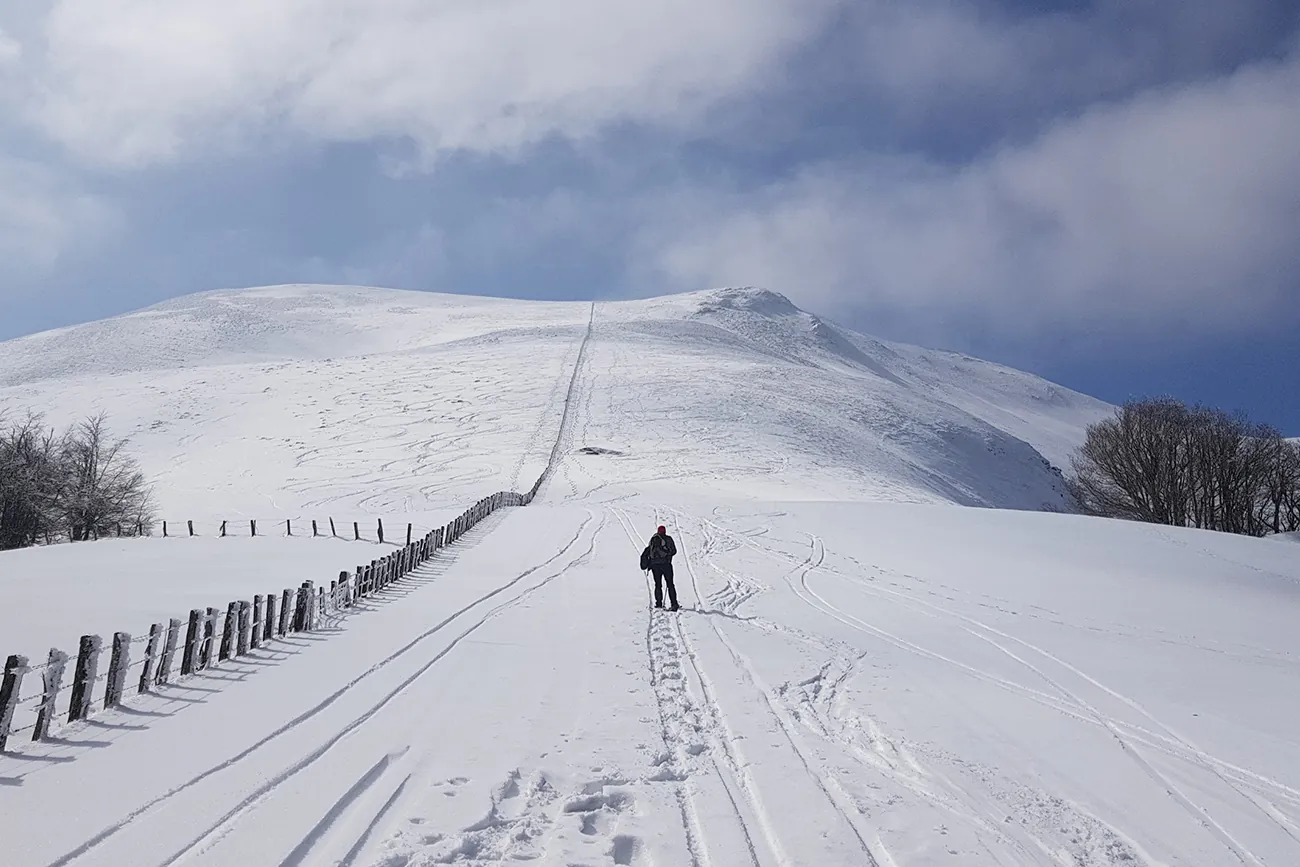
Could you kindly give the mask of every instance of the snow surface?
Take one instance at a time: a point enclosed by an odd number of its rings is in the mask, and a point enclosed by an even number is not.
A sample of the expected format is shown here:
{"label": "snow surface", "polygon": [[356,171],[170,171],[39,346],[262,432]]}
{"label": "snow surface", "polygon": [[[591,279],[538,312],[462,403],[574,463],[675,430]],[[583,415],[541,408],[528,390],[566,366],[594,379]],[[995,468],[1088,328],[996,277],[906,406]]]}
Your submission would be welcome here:
{"label": "snow surface", "polygon": [[[96,357],[94,324],[64,344],[0,345],[6,402],[21,398],[69,419],[98,403],[129,424],[169,514],[228,515],[236,508],[269,513],[429,515],[536,476],[558,436],[560,461],[533,506],[497,513],[409,578],[316,634],[295,636],[232,662],[0,756],[0,862],[9,865],[605,865],[1181,865],[1300,864],[1299,561],[1291,544],[1041,512],[960,506],[1052,506],[1053,475],[1039,456],[1064,449],[1109,408],[1037,379],[960,356],[887,344],[825,324],[769,292],[734,290],[597,306],[567,417],[562,409],[591,309],[586,305],[540,306],[535,327],[508,302],[483,302],[373,291],[279,288],[184,298],[166,307],[181,322],[211,303],[253,308],[338,298],[345,326],[306,302],[317,346],[299,349],[280,331],[249,340],[276,359],[242,363],[233,337],[176,340],[142,327],[184,369],[158,369],[145,350],[110,363]],[[135,628],[168,611],[337,575],[378,546],[331,539],[117,540],[0,556],[0,641],[21,628],[35,642],[60,597],[81,593]],[[675,535],[681,613],[654,612],[635,560],[657,522]],[[372,333],[393,306],[420,310],[390,353]],[[46,350],[68,356],[56,379],[30,376]],[[161,572],[174,577],[174,597],[155,600]],[[346,355],[349,328],[363,356]]]}
{"label": "snow surface", "polygon": [[[586,303],[525,302],[373,289],[306,286],[206,293],[182,298],[134,314],[0,343],[0,409],[43,408],[52,423],[66,423],[102,407],[116,432],[128,435],[157,489],[163,518],[215,528],[223,519],[340,519],[453,508],[492,491],[526,486],[542,468],[555,436],[560,403],[592,310]],[[948,353],[890,344],[834,327],[764,290],[731,289],[596,306],[592,357],[582,372],[588,398],[641,416],[622,442],[590,441],[626,452],[633,478],[662,478],[673,468],[679,479],[747,495],[899,500],[1035,509],[1067,507],[1058,473],[1087,424],[1109,413],[1109,406],[1027,374]]]}

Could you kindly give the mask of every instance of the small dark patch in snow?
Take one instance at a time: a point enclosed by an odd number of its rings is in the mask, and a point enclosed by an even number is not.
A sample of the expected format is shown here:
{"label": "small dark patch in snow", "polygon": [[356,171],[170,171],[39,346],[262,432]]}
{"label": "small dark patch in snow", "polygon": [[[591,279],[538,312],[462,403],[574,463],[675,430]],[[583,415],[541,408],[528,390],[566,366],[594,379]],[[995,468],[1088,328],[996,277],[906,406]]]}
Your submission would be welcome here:
{"label": "small dark patch in snow", "polygon": [[626,453],[617,450],[596,446],[587,446],[576,450],[580,454],[599,456],[604,455],[621,456]]}

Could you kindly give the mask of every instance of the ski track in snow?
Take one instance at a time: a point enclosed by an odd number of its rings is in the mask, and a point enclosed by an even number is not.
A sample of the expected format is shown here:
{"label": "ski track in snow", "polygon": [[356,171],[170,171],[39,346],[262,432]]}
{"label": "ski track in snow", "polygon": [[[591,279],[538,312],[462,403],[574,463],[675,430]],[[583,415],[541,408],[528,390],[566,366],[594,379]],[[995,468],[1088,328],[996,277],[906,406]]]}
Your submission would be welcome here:
{"label": "ski track in snow", "polygon": [[[548,568],[578,544],[589,524],[584,522],[573,537],[554,555],[463,607],[393,654],[377,663],[333,693],[324,701],[292,720],[240,753],[217,764],[183,784],[160,795],[50,864],[54,867],[73,864],[110,838],[148,815],[150,811],[226,770],[236,767],[264,749],[273,748],[278,740],[292,733],[304,723],[328,709],[359,684],[419,647],[425,641],[436,636],[455,621],[482,604],[509,590],[536,573]],[[178,864],[187,856],[222,836],[242,816],[259,805],[283,783],[324,757],[338,744],[356,733],[369,720],[407,690],[465,639],[491,619],[522,601],[562,573],[571,563],[567,562],[559,570],[549,573],[538,583],[494,607],[453,638],[378,702],[337,729],[332,736],[306,756],[275,774],[262,786],[248,795],[201,836],[161,864]],[[481,524],[479,536],[489,529]]]}
{"label": "ski track in snow", "polygon": [[[1044,649],[967,616],[955,614],[912,594],[855,581],[858,590],[874,595],[901,598],[914,607],[957,622],[957,627],[988,643],[1047,683],[1064,702],[1058,702],[1049,694],[1028,690],[1034,697],[1072,714],[1076,719],[1093,721],[1110,731],[1120,749],[1198,823],[1207,829],[1239,863],[1259,865],[1265,863],[1209,813],[1143,757],[1135,742],[1139,740],[1160,751],[1204,767],[1297,842],[1295,823],[1262,796],[1244,791],[1240,775],[1295,803],[1296,789],[1213,758],[1167,728],[1138,703],[1108,687]],[[809,535],[810,554],[790,570],[790,586],[797,596],[811,607],[847,625],[911,651],[936,658],[1011,689],[1024,690],[1019,685],[986,673],[907,641],[856,616],[827,601],[810,584],[810,575],[824,567],[826,551],[819,537]],[[1023,657],[999,643],[995,637],[1014,642],[1056,664],[1141,713],[1165,734],[1140,728],[1108,716]],[[1141,857],[1108,829],[1102,829],[1097,845],[1110,849],[1120,860],[1136,862]],[[794,563],[792,555],[759,545],[743,534],[725,531],[740,544],[747,544],[785,564]],[[985,830],[992,831],[994,827],[982,817],[970,817]],[[1135,729],[1146,738],[1135,738],[1120,729]],[[720,531],[719,525],[703,520],[701,524]]]}

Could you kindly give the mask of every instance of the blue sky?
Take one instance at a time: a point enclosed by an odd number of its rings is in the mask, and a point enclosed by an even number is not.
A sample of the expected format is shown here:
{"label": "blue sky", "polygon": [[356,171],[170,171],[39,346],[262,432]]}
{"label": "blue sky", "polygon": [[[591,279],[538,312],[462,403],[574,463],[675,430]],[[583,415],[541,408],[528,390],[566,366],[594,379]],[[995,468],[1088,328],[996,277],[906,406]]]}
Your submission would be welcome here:
{"label": "blue sky", "polygon": [[0,339],[129,310],[188,291],[283,282],[342,282],[542,298],[618,298],[722,285],[763,285],[866,333],[970,352],[1029,369],[1112,401],[1156,392],[1236,408],[1300,436],[1300,5],[1288,0],[1101,0],[1097,2],[810,0],[440,0],[36,0],[0,7]]}

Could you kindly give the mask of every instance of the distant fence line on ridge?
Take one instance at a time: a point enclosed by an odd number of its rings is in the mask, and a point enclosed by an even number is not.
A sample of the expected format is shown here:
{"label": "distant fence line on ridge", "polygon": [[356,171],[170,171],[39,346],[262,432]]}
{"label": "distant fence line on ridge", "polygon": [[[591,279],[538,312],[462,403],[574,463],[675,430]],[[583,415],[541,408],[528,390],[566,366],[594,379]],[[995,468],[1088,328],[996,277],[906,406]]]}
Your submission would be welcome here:
{"label": "distant fence line on ridge", "polygon": [[[206,527],[192,520],[173,521],[165,520],[157,521],[152,529],[139,522],[134,525],[117,524],[113,536],[94,536],[89,542],[108,538],[154,538],[159,530],[162,538],[205,537],[205,529],[210,529],[212,536],[223,538],[230,537],[254,537],[275,534],[287,536],[305,536],[370,541],[365,535],[366,529],[359,520],[337,522],[331,516],[322,523],[316,519],[292,518],[256,519],[252,518],[226,519]],[[385,542],[384,518],[375,518],[377,539],[381,543]],[[409,544],[415,526],[408,521],[406,533]]]}

